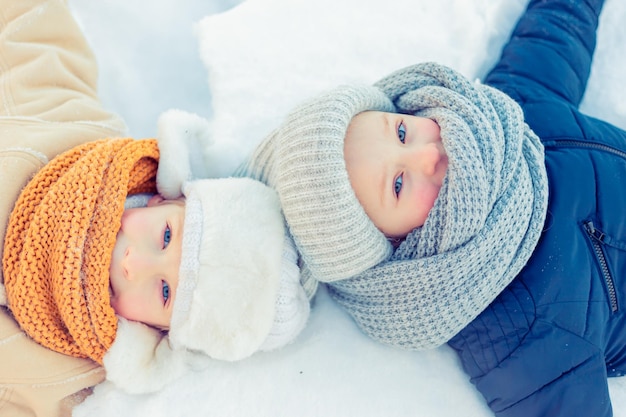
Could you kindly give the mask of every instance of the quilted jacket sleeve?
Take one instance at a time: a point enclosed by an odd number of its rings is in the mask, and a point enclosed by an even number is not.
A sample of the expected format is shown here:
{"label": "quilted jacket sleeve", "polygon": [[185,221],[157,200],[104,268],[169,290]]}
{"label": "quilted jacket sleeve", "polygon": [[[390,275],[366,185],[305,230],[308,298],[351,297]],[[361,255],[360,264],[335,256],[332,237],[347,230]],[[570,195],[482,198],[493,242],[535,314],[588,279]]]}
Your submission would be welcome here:
{"label": "quilted jacket sleeve", "polygon": [[598,23],[598,17],[603,5],[604,0],[532,0],[524,14],[517,23],[510,40],[504,48],[500,59],[485,79],[485,83],[493,86],[505,92],[522,104],[528,98],[539,96],[553,95],[577,107],[584,94],[596,43],[596,30]]}
{"label": "quilted jacket sleeve", "polygon": [[[601,350],[575,336],[553,326],[545,326],[538,324],[527,336],[530,340],[513,353],[514,356],[521,355],[525,360],[507,360],[486,375],[477,379],[476,387],[485,394],[485,398],[497,417],[561,416],[574,417],[609,417],[613,415],[608,389],[606,367]],[[546,339],[557,338],[565,342],[564,346],[571,347],[571,353],[564,347],[562,355],[552,355],[546,362],[546,349],[551,349],[555,346]],[[538,388],[537,381],[542,381],[546,384]],[[529,373],[528,369],[535,370]]]}
{"label": "quilted jacket sleeve", "polygon": [[516,281],[508,288],[474,321],[453,338],[448,344],[458,353],[465,370],[493,412],[498,417],[528,417],[532,416],[571,417],[608,417],[612,415],[604,353],[601,348],[579,336],[544,319],[536,319],[534,314],[537,307],[525,283]]}

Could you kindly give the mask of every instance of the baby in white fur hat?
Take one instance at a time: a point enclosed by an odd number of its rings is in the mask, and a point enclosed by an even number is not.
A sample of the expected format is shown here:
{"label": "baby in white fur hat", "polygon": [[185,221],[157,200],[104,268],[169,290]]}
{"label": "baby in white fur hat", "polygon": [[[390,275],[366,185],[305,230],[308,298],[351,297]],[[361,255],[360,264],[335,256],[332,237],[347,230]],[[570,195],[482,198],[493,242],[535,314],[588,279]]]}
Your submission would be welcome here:
{"label": "baby in white fur hat", "polygon": [[[160,158],[157,179],[157,189],[164,199],[184,199],[184,223],[182,236],[180,265],[168,332],[163,331],[139,322],[120,318],[115,343],[103,358],[108,380],[130,393],[144,393],[158,390],[191,368],[201,366],[211,359],[234,361],[245,358],[260,350],[272,350],[291,342],[303,328],[309,314],[309,300],[301,285],[297,252],[287,232],[276,192],[258,181],[245,178],[200,178],[210,176],[211,156],[207,121],[192,114],[171,110],[159,118],[159,138]],[[146,205],[149,196],[128,199],[127,207]]]}

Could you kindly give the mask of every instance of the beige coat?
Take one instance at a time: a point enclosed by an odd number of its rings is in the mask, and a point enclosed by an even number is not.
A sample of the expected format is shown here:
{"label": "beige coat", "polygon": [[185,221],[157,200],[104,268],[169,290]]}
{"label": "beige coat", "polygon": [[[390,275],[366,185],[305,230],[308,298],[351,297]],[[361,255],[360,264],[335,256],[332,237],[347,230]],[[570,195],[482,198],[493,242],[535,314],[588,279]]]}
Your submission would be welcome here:
{"label": "beige coat", "polygon": [[[36,171],[56,155],[79,144],[105,137],[122,136],[126,127],[118,117],[104,110],[96,95],[97,69],[94,57],[64,0],[0,0],[0,181],[2,192],[0,200],[0,236],[4,239],[8,218],[19,192]],[[4,307],[0,307],[0,417],[36,416],[41,417],[70,415],[72,405],[82,400],[92,386],[103,380],[105,372],[92,361],[71,357],[51,351],[35,343],[24,334]]]}

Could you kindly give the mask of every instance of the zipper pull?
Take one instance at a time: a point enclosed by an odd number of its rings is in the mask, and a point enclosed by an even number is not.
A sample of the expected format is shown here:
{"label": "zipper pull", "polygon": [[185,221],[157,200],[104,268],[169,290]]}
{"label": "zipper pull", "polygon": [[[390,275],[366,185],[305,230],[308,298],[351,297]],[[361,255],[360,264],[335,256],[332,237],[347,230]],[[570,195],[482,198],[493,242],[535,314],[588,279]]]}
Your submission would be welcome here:
{"label": "zipper pull", "polygon": [[589,235],[600,242],[603,242],[605,235],[605,234],[595,228],[593,222],[591,221],[587,221],[589,222],[585,222],[584,226],[587,231]]}

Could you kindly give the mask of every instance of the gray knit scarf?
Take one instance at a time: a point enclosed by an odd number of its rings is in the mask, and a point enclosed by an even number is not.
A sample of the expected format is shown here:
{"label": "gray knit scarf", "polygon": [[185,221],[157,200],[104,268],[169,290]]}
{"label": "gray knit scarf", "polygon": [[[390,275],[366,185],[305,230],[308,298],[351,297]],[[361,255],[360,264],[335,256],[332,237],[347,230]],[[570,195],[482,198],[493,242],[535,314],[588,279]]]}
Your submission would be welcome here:
{"label": "gray knit scarf", "polygon": [[531,256],[542,230],[547,208],[548,185],[544,163],[543,147],[539,139],[524,122],[522,110],[511,98],[491,87],[469,81],[457,72],[437,64],[425,63],[399,70],[375,84],[392,100],[398,112],[431,118],[439,124],[443,143],[449,158],[449,168],[438,197],[424,225],[410,233],[388,260],[352,278],[329,283],[330,294],[348,310],[363,330],[374,338],[388,344],[415,349],[431,348],[445,343],[476,317],[517,275]]}

